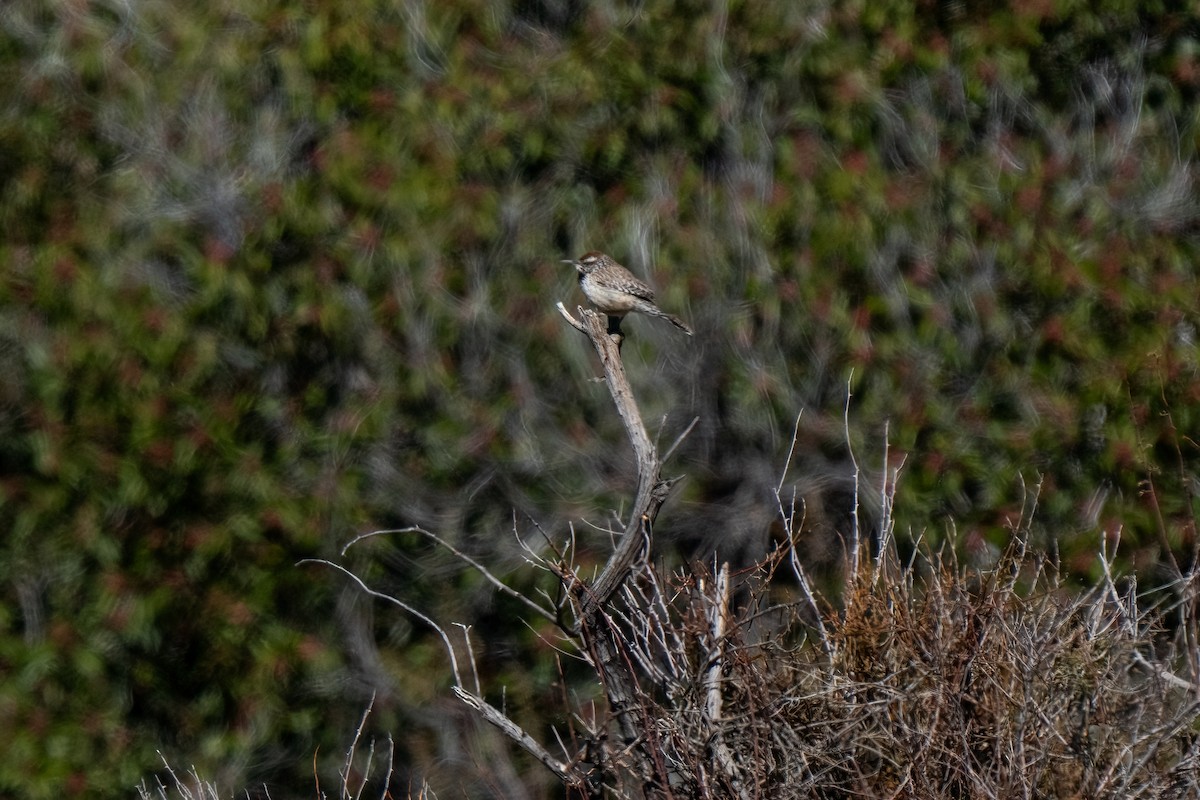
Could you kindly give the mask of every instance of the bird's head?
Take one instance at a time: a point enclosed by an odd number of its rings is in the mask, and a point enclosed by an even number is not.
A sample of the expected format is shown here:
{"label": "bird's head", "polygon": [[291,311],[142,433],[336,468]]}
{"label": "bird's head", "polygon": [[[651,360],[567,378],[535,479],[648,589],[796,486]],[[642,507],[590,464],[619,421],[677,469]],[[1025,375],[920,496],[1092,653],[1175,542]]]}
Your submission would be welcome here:
{"label": "bird's head", "polygon": [[563,263],[571,264],[576,268],[581,275],[586,275],[609,262],[610,260],[608,256],[597,251],[590,251],[582,256],[577,260],[563,260]]}

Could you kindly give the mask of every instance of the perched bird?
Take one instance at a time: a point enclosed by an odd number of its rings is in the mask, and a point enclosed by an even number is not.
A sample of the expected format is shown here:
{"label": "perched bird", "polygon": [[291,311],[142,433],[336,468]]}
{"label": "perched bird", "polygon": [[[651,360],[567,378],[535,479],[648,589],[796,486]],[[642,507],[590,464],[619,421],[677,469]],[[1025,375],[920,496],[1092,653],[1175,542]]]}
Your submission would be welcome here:
{"label": "perched bird", "polygon": [[654,302],[654,292],[650,287],[609,256],[592,250],[576,260],[564,260],[563,263],[572,264],[578,270],[580,287],[589,302],[608,316],[608,333],[620,335],[620,322],[627,313],[635,311],[666,319],[690,336],[694,332],[679,318],[663,311]]}

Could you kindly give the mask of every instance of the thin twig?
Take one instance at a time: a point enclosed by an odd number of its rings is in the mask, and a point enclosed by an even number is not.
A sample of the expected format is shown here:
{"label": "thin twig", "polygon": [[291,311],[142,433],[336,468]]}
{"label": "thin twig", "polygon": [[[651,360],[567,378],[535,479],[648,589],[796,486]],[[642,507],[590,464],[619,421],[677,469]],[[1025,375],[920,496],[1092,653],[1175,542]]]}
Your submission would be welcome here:
{"label": "thin twig", "polygon": [[[351,745],[347,752],[342,775],[343,783],[343,796],[348,795],[350,774],[353,764],[353,760],[360,740],[373,707],[377,694],[373,691],[369,702],[364,710],[362,717],[353,737]],[[359,798],[366,781],[366,777],[369,773],[371,759],[369,756],[367,766],[363,773],[364,777],[355,795],[355,799]]]}
{"label": "thin twig", "polygon": [[797,415],[794,425],[793,435],[783,469],[780,475],[780,481],[776,488],[776,494],[780,493],[785,480],[798,443],[798,434],[799,426],[803,412],[803,408]]}
{"label": "thin twig", "polygon": [[692,431],[700,421],[700,417],[696,416],[683,432],[680,434],[668,449],[661,459],[664,463],[670,460],[671,456],[675,451]]}
{"label": "thin twig", "polygon": [[850,403],[852,397],[851,386],[853,378],[853,370],[851,370],[846,386],[846,398],[844,406],[844,428],[848,454],[853,467],[854,487],[852,516],[853,528],[850,563],[853,578],[857,577],[860,564],[860,553],[861,535],[859,498],[860,494],[860,469],[855,455],[850,433],[851,429],[849,417]]}
{"label": "thin twig", "polygon": [[324,559],[302,559],[297,565],[313,563],[330,567],[342,573],[358,585],[363,592],[374,598],[393,604],[423,622],[441,638],[451,664],[453,681],[456,688],[461,687],[462,683],[455,651],[445,630],[429,617],[406,603],[392,596],[371,588],[364,581],[351,571],[340,565]]}
{"label": "thin twig", "polygon": [[521,593],[513,589],[494,575],[482,564],[433,533],[417,526],[411,526],[407,528],[378,530],[358,535],[345,545],[341,551],[344,556],[348,549],[359,542],[372,537],[387,534],[418,533],[432,540],[472,567],[501,592],[521,602],[536,613],[551,622],[556,622],[556,617],[554,613],[542,607]]}

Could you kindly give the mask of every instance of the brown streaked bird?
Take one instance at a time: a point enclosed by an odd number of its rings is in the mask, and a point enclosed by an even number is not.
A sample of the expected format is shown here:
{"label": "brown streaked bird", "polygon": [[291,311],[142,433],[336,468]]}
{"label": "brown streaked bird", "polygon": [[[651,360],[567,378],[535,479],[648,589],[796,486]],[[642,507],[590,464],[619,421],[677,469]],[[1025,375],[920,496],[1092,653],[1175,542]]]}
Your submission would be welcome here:
{"label": "brown streaked bird", "polygon": [[608,255],[592,250],[576,260],[563,260],[577,268],[581,288],[588,301],[609,318],[608,333],[620,335],[620,322],[626,314],[635,311],[666,319],[690,336],[694,333],[681,319],[662,310],[654,303],[654,292],[649,286]]}

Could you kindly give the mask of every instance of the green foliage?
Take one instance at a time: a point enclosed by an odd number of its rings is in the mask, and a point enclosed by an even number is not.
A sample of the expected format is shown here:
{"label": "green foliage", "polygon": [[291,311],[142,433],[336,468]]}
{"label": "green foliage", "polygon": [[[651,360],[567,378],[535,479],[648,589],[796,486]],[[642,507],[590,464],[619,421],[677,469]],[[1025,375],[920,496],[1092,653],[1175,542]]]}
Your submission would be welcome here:
{"label": "green foliage", "polygon": [[[0,790],[34,796],[117,794],[159,764],[157,749],[227,767],[230,782],[308,786],[310,752],[336,753],[370,693],[384,683],[376,724],[410,728],[398,758],[415,762],[433,738],[423,707],[441,683],[424,633],[371,618],[330,575],[294,565],[375,526],[422,524],[504,569],[523,563],[510,531],[536,520],[557,537],[578,516],[600,520],[630,489],[618,428],[587,351],[553,313],[553,301],[577,302],[572,277],[558,259],[602,247],[655,283],[663,304],[696,324],[700,337],[686,344],[646,320],[632,320],[625,352],[648,421],[667,415],[664,442],[700,415],[679,467],[689,474],[674,540],[743,530],[745,496],[767,517],[797,411],[804,409],[794,479],[844,477],[842,417],[848,380],[859,460],[872,465],[887,424],[893,452],[907,455],[901,527],[936,537],[949,525],[1000,540],[1026,485],[1043,482],[1038,532],[1086,576],[1099,535],[1122,527],[1129,560],[1144,564],[1191,547],[1199,375],[1195,337],[1197,79],[1200,39],[1193,20],[1160,4],[752,3],[355,3],[85,4],[12,0],[0,14],[0,522],[0,730],[13,732],[0,765]],[[552,688],[548,660],[528,667],[536,641],[495,609],[488,587],[472,584],[417,541],[379,544],[379,578],[439,617],[505,628],[494,667],[530,709]],[[607,539],[582,537],[601,554]]]}

